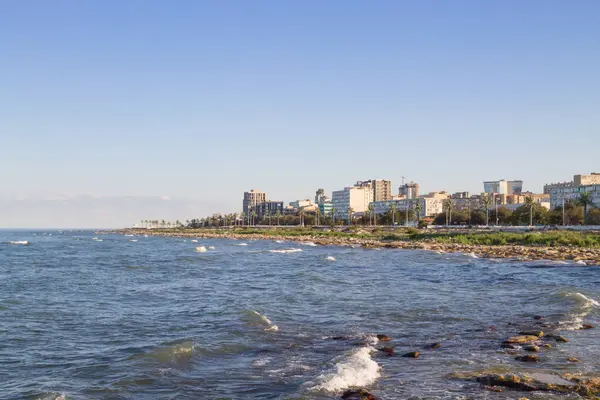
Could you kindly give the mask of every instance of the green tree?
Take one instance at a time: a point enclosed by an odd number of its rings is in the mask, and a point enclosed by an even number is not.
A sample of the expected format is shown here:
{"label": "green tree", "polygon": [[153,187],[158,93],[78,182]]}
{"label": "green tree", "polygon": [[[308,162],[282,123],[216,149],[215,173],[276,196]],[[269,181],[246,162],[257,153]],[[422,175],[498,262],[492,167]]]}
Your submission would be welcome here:
{"label": "green tree", "polygon": [[530,195],[529,195],[525,197],[525,205],[529,207],[530,213],[530,221],[529,226],[533,226],[534,207],[535,207],[536,204],[532,196]]}
{"label": "green tree", "polygon": [[481,204],[486,214],[486,226],[489,226],[489,211],[492,204],[492,199],[490,195],[484,192],[481,196]]}
{"label": "green tree", "polygon": [[282,215],[280,210],[277,210],[276,214],[275,215],[277,222],[278,227],[280,224],[280,219]]}
{"label": "green tree", "polygon": [[591,194],[591,192],[582,192],[579,196],[576,201],[577,204],[583,207],[584,211],[584,219],[583,223],[585,224],[588,222],[587,219],[588,209],[592,206],[594,205]]}
{"label": "green tree", "polygon": [[394,202],[392,203],[391,203],[388,209],[388,212],[391,216],[391,220],[392,226],[395,226],[395,217],[398,207],[396,203]]}
{"label": "green tree", "polygon": [[450,199],[445,199],[443,203],[443,209],[445,210],[447,218],[446,223],[446,225],[452,225],[452,212],[454,208],[454,202]]}
{"label": "green tree", "polygon": [[420,219],[420,215],[422,210],[422,205],[418,198],[413,207],[413,208],[416,218],[416,224],[418,224]]}
{"label": "green tree", "polygon": [[348,225],[350,225],[352,224],[353,216],[354,209],[353,208],[349,206],[347,209],[348,219]]}

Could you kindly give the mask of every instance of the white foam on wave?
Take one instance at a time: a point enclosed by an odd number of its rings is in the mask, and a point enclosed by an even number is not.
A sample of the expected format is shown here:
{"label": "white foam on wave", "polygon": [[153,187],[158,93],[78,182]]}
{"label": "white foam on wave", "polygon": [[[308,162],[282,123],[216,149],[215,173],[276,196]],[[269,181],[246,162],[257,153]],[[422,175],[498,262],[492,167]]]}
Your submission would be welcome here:
{"label": "white foam on wave", "polygon": [[10,241],[7,243],[11,244],[16,245],[27,245],[30,243],[27,241]]}
{"label": "white foam on wave", "polygon": [[302,242],[301,244],[305,246],[315,247],[318,245],[313,242]]}
{"label": "white foam on wave", "polygon": [[133,240],[130,240],[130,242],[136,242],[139,240],[135,239],[131,239]]}
{"label": "white foam on wave", "polygon": [[480,257],[478,256],[474,253],[468,253],[467,255],[472,258],[477,259]]}
{"label": "white foam on wave", "polygon": [[284,243],[284,240],[275,240],[275,243],[280,243],[278,244]]}
{"label": "white foam on wave", "polygon": [[257,316],[262,324],[266,326],[264,330],[268,332],[277,332],[279,331],[279,327],[272,322],[267,316],[263,315],[256,311],[252,310],[252,313]]}
{"label": "white foam on wave", "polygon": [[238,246],[247,246],[247,243],[238,243],[240,244],[235,244]]}
{"label": "white foam on wave", "polygon": [[213,250],[215,250],[215,246],[209,246],[208,249]]}
{"label": "white foam on wave", "polygon": [[128,237],[132,237],[135,235],[131,234],[126,234],[123,236]]}
{"label": "white foam on wave", "polygon": [[207,248],[203,246],[198,246],[197,248],[196,246],[196,251],[202,253],[207,252]]}
{"label": "white foam on wave", "polygon": [[191,242],[196,243],[198,243],[198,240],[194,239],[192,239]]}
{"label": "white foam on wave", "polygon": [[316,378],[316,383],[310,390],[333,392],[339,392],[351,387],[360,387],[369,385],[376,381],[380,376],[380,371],[381,367],[371,358],[371,354],[377,350],[371,346],[366,346],[355,350],[340,359],[334,366],[332,371],[321,375]]}
{"label": "white foam on wave", "polygon": [[336,258],[332,256],[327,256],[326,259],[328,261],[336,261]]}
{"label": "white foam on wave", "polygon": [[304,250],[297,248],[294,248],[290,249],[281,249],[269,250],[270,253],[279,253],[283,254],[290,253],[302,252]]}
{"label": "white foam on wave", "polygon": [[561,330],[578,330],[583,327],[584,319],[593,309],[600,309],[600,303],[594,299],[590,298],[579,292],[570,292],[563,295],[566,297],[573,300],[575,304],[569,314],[572,319],[565,321],[560,321],[559,324]]}
{"label": "white foam on wave", "polygon": [[583,266],[587,265],[585,261],[581,260],[579,260],[574,263],[576,264],[581,265],[585,265]]}

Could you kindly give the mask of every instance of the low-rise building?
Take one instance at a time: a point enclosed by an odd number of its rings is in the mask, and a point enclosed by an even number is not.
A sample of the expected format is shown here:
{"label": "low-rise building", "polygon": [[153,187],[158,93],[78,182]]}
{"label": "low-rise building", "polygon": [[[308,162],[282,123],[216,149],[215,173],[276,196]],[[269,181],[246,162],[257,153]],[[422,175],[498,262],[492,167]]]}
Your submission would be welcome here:
{"label": "low-rise building", "polygon": [[283,201],[265,201],[254,206],[252,211],[254,211],[259,219],[263,218],[267,216],[274,216],[278,213],[283,214],[284,209],[284,205]]}
{"label": "low-rise building", "polygon": [[582,193],[589,192],[591,200],[595,206],[600,207],[600,173],[593,173],[589,174],[584,174],[574,175],[572,182],[563,182],[548,184],[544,185],[544,193],[549,195],[550,199],[549,199],[551,209],[562,206],[563,202],[569,200],[576,201]]}
{"label": "low-rise building", "polygon": [[394,203],[398,212],[404,212],[408,209],[413,211],[417,202],[421,204],[420,217],[422,218],[428,216],[435,216],[443,211],[443,201],[446,199],[421,197],[416,199],[405,199],[374,202],[371,203],[373,210],[376,214],[383,214],[388,213]]}

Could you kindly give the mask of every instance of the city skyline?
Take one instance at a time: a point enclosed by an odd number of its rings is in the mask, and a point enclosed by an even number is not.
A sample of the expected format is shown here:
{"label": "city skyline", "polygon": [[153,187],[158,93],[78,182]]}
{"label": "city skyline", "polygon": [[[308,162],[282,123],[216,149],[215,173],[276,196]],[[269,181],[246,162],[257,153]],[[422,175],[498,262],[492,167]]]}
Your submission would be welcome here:
{"label": "city skyline", "polygon": [[178,219],[240,209],[240,194],[252,188],[266,191],[271,199],[288,201],[313,197],[317,187],[329,194],[364,178],[391,180],[394,194],[403,179],[420,183],[420,191],[479,192],[484,180],[523,179],[525,191],[541,192],[544,184],[570,180],[573,174],[597,171],[597,148],[600,135],[600,79],[600,54],[594,50],[600,30],[595,17],[600,13],[600,2],[582,1],[575,5],[560,2],[464,1],[457,3],[383,1],[379,3],[342,2],[287,4],[269,1],[260,3],[180,2],[176,5],[111,1],[89,3],[64,0],[48,3],[10,2],[2,5],[0,16],[1,51],[7,62],[0,65],[0,163],[3,176],[0,191],[0,227],[121,227],[146,217]]}

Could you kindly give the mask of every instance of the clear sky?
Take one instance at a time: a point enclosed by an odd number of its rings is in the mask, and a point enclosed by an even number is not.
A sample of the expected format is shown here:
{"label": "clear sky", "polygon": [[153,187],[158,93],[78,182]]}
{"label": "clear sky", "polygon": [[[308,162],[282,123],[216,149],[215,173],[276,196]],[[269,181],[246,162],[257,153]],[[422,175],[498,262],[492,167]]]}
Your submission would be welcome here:
{"label": "clear sky", "polygon": [[505,0],[497,1],[266,1],[153,1],[149,0],[53,1],[3,0],[0,5],[0,227],[109,227],[129,225],[143,219],[187,219],[217,212],[240,212],[243,191],[253,188],[265,191],[273,201],[313,197],[317,187],[330,192],[364,179],[386,178],[397,188],[403,176],[420,183],[422,190],[483,191],[482,180],[522,179],[526,190],[541,191],[543,183],[570,180],[573,174],[600,171],[600,1]]}

